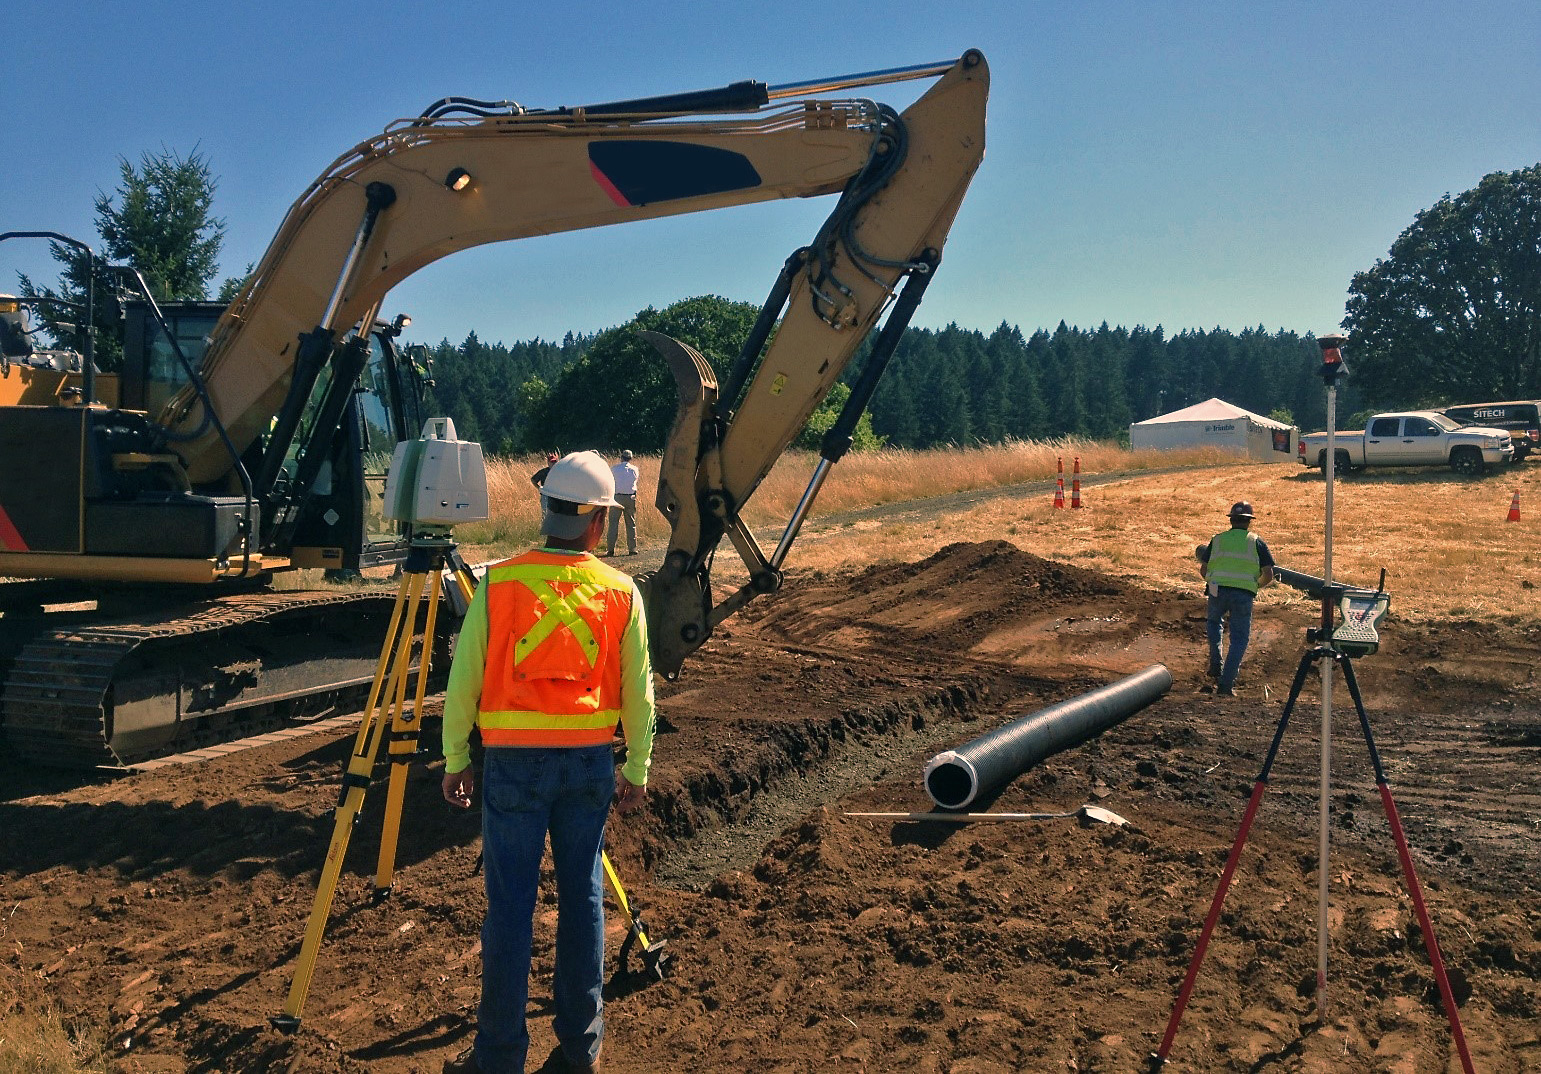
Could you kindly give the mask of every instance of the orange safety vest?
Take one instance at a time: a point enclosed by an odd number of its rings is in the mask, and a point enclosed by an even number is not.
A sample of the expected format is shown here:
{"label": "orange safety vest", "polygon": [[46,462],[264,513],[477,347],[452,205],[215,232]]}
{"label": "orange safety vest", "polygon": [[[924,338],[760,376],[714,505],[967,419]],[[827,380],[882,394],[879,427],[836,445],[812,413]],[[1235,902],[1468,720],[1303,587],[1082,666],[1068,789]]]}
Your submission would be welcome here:
{"label": "orange safety vest", "polygon": [[484,579],[488,624],[486,660],[477,721],[483,743],[489,746],[576,747],[610,742],[621,714],[620,641],[632,615],[632,582],[629,576],[589,556],[564,555],[535,550],[489,568]]}

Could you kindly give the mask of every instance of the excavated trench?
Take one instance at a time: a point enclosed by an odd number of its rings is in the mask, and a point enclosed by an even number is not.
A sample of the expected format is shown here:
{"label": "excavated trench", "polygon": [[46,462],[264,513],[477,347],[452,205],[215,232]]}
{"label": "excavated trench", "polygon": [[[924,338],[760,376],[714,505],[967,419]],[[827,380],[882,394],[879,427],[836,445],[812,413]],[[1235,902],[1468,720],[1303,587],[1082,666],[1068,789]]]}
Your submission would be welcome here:
{"label": "excavated trench", "polygon": [[736,770],[726,775],[704,774],[686,788],[690,806],[684,808],[679,797],[655,800],[653,812],[673,846],[654,852],[649,861],[654,881],[674,889],[702,891],[721,874],[749,869],[762,857],[765,846],[810,812],[878,782],[910,779],[920,783],[915,758],[969,735],[969,726],[1007,698],[990,701],[995,691],[990,682],[965,683],[925,696],[892,701],[872,708],[856,708],[832,720],[782,728],[767,740],[751,772]]}
{"label": "excavated trench", "polygon": [[926,757],[1042,706],[1103,685],[1187,646],[1188,610],[1092,572],[1041,560],[1002,542],[950,546],[922,563],[874,567],[852,578],[805,577],[722,632],[681,680],[659,693],[661,724],[655,754],[660,771],[650,794],[652,829],[637,841],[641,859],[654,881],[674,889],[701,891],[723,873],[748,869],[762,856],[765,846],[805,815],[878,784],[892,787],[895,809],[929,809],[920,778]]}

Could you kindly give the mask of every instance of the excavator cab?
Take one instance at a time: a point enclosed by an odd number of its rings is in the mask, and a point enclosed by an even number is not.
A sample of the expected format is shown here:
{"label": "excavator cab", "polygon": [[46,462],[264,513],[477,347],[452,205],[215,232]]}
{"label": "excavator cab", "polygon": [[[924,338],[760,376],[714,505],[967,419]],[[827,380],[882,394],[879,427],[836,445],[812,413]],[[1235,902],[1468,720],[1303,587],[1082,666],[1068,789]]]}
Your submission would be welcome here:
{"label": "excavator cab", "polygon": [[[328,435],[322,432],[320,413],[332,387],[330,375],[322,375],[305,402],[298,428],[271,489],[255,490],[264,510],[277,501],[293,508],[295,517],[287,547],[267,550],[288,557],[292,567],[321,567],[347,577],[363,568],[400,562],[405,556],[408,537],[402,524],[386,519],[382,510],[385,478],[396,443],[414,436],[423,421],[425,383],[397,338],[409,320],[403,317],[394,322],[375,322],[367,337],[368,357],[344,407],[342,420]],[[123,407],[155,415],[190,381],[176,350],[198,371],[213,329],[227,307],[221,303],[191,302],[161,304],[159,309],[178,347],[156,321],[147,302],[137,301],[125,304],[125,338],[121,394]],[[317,479],[297,503],[289,504],[301,457],[313,445],[326,456]],[[242,458],[249,471],[256,471],[267,442],[259,439]]]}
{"label": "excavator cab", "polygon": [[[333,434],[327,459],[299,509],[288,553],[293,567],[321,567],[346,575],[364,568],[399,563],[405,558],[409,537],[404,523],[387,518],[384,509],[384,488],[393,453],[398,442],[413,439],[425,419],[425,385],[406,349],[397,344],[400,326],[377,322],[368,337],[368,355],[344,410],[343,420]],[[279,499],[287,495],[300,471],[301,455],[320,434],[316,426],[331,379],[324,374],[313,390],[271,495]]]}
{"label": "excavator cab", "polygon": [[[0,408],[0,443],[9,464],[0,474],[0,571],[13,576],[101,578],[101,556],[119,560],[116,577],[123,581],[197,583],[291,567],[318,567],[343,573],[401,561],[407,552],[407,533],[380,511],[386,472],[396,442],[412,436],[423,420],[425,381],[396,340],[407,319],[375,324],[359,344],[365,360],[356,382],[334,385],[324,376],[299,408],[298,429],[270,483],[243,488],[233,474],[213,484],[192,485],[180,464],[175,439],[158,446],[148,415],[156,413],[199,373],[211,332],[226,307],[208,302],[167,303],[156,308],[141,300],[124,303],[124,356],[118,375],[97,377],[99,406],[79,406],[78,373],[65,369],[13,369],[12,377],[28,373],[25,395]],[[28,496],[30,476],[45,469],[57,475],[52,496]],[[256,470],[267,444],[259,437],[240,458],[248,474]],[[307,453],[309,479],[298,483],[293,479]],[[283,517],[277,538],[262,520]],[[321,413],[325,406],[339,407],[340,421]]]}
{"label": "excavator cab", "polygon": [[[170,339],[155,320],[148,305],[141,300],[124,302],[124,354],[120,373],[119,406],[153,414],[188,383],[188,374],[183,368]],[[179,349],[196,370],[200,366],[212,329],[225,308],[224,304],[209,302],[172,302],[159,305]]]}

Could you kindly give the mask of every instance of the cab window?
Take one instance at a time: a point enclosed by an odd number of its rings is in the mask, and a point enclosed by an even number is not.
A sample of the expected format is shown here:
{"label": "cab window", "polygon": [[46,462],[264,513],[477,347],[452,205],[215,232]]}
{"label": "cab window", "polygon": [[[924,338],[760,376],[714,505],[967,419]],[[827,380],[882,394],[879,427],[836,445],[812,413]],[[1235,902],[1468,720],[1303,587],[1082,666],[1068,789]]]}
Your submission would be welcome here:
{"label": "cab window", "polygon": [[[136,406],[154,415],[188,383],[188,376],[171,343],[152,318],[146,317],[143,322],[146,338],[144,348],[144,369],[142,375],[142,398]],[[163,312],[182,352],[195,369],[200,368],[208,343],[208,335],[213,329],[220,315],[216,312],[182,312],[173,307]]]}
{"label": "cab window", "polygon": [[1435,423],[1425,418],[1417,417],[1407,417],[1404,422],[1404,436],[1411,437],[1432,437],[1440,435],[1441,430]]}
{"label": "cab window", "polygon": [[1371,424],[1370,435],[1380,437],[1393,437],[1397,436],[1400,419],[1396,418],[1378,418]]}
{"label": "cab window", "polygon": [[384,516],[384,484],[394,450],[399,439],[398,408],[395,404],[396,385],[388,355],[378,334],[370,333],[370,353],[355,394],[361,426],[360,430],[363,449],[362,465],[364,481],[364,518],[365,540],[367,544],[395,542],[400,536],[401,525]]}

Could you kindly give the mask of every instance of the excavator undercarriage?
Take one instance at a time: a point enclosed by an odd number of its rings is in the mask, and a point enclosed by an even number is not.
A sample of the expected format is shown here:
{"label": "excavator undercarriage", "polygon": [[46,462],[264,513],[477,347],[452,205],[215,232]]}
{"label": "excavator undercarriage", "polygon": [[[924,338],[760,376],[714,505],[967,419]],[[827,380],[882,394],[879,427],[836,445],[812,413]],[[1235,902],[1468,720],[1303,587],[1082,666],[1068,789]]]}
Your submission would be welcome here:
{"label": "excavator undercarriage", "polygon": [[335,592],[254,591],[178,602],[162,593],[165,607],[104,619],[98,611],[54,611],[42,616],[7,610],[2,659],[9,666],[4,695],[5,732],[11,748],[32,762],[61,767],[121,767],[166,754],[188,751],[359,709],[370,684],[395,595],[387,588],[371,595],[341,589]]}

